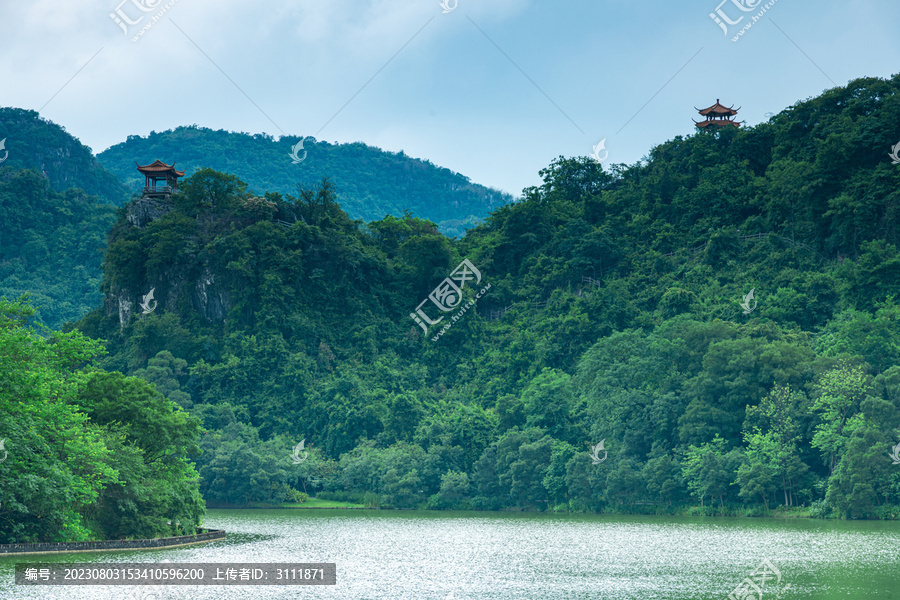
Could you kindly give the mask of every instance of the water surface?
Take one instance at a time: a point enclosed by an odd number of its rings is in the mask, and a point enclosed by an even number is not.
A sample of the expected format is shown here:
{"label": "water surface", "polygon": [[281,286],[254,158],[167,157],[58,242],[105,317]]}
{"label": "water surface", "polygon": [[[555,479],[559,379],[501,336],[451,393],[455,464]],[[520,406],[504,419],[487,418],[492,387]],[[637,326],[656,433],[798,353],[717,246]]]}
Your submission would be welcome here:
{"label": "water surface", "polygon": [[[773,578],[763,588],[765,599],[900,599],[900,523],[787,519],[759,519],[561,515],[517,513],[327,510],[253,510],[210,510],[204,525],[227,530],[228,539],[186,548],[0,558],[0,597],[5,599],[92,600],[273,600],[290,599],[379,600],[723,600],[766,559],[781,572],[780,585]],[[332,562],[337,564],[337,586],[95,586],[25,587],[12,584],[14,563],[39,562]]]}

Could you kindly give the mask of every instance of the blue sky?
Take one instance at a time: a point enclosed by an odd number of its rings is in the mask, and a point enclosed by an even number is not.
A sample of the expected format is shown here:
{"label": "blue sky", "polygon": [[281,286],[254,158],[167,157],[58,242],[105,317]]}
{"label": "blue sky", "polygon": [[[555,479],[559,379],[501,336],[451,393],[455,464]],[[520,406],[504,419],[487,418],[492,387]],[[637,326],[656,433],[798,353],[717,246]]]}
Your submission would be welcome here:
{"label": "blue sky", "polygon": [[[131,136],[188,125],[275,135],[308,135],[331,142],[360,142],[426,159],[466,175],[474,181],[519,195],[524,187],[541,183],[538,172],[558,156],[591,155],[593,145],[604,139],[608,163],[635,163],[668,138],[693,133],[693,107],[704,108],[716,101],[742,108],[739,117],[752,125],[794,103],[861,76],[888,77],[900,70],[900,1],[820,1],[776,0],[736,42],[731,38],[768,4],[761,0],[685,0],[681,2],[606,0],[560,2],[447,0],[445,13],[437,0],[268,0],[264,3],[229,0],[89,0],[77,2],[0,0],[0,105],[37,110],[98,152]],[[733,24],[726,34],[709,15],[717,10]],[[109,14],[139,23],[120,27]]]}

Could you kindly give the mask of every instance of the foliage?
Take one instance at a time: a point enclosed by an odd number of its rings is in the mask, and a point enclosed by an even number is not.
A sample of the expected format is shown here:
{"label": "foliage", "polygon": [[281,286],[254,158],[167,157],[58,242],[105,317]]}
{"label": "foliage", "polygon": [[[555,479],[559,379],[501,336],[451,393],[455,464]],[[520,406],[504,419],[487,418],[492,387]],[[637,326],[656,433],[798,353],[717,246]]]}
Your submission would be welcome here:
{"label": "foliage", "polygon": [[[114,207],[76,188],[59,191],[52,189],[49,181],[40,171],[12,168],[8,163],[16,164],[11,158],[0,167],[0,296],[12,300],[26,293],[37,310],[35,321],[57,330],[65,323],[80,319],[101,302],[102,296],[98,290],[102,254],[106,247],[106,234],[115,219]],[[0,108],[0,122],[4,112]]]}
{"label": "foliage", "polygon": [[1,543],[71,541],[97,539],[147,538],[194,533],[204,512],[195,471],[186,455],[197,452],[198,423],[164,398],[145,380],[97,370],[90,365],[102,354],[101,345],[78,332],[50,333],[46,339],[38,336],[28,323],[35,311],[25,303],[0,301],[0,429],[5,437],[4,461],[0,462],[0,539]]}
{"label": "foliage", "polygon": [[57,192],[65,192],[71,188],[78,188],[82,196],[89,195],[101,198],[104,204],[120,205],[129,198],[129,191],[117,177],[102,166],[94,156],[90,148],[82,144],[63,127],[43,118],[35,111],[9,107],[0,107],[0,139],[5,139],[5,147],[8,153],[2,168],[14,171],[30,170],[41,174],[51,189]]}
{"label": "foliage", "polygon": [[[900,133],[900,77],[860,80],[795,105],[759,126],[679,137],[651,149],[646,162],[604,170],[588,157],[558,158],[542,171],[543,184],[524,190],[523,201],[501,207],[459,241],[445,238],[429,220],[401,212],[366,225],[349,217],[342,177],[306,183],[296,192],[254,190],[237,175],[198,167],[156,218],[137,227],[120,214],[110,232],[102,286],[105,304],[79,321],[78,330],[103,341],[109,354],[98,365],[155,382],[167,402],[184,407],[206,427],[197,463],[203,497],[216,504],[280,503],[300,491],[393,508],[445,508],[768,514],[805,509],[846,518],[887,518],[900,502],[900,471],[887,455],[900,440],[900,373],[896,337],[899,172],[885,154]],[[445,320],[425,333],[410,316],[421,301],[437,317],[428,297],[465,257],[478,268],[482,280],[461,290],[467,302],[487,282],[492,288],[463,314],[440,311]],[[153,288],[160,306],[148,315],[127,309]],[[303,440],[306,459],[294,465],[290,453]],[[587,451],[603,440],[605,453],[595,461]],[[454,325],[434,343],[430,336],[447,321]],[[258,142],[288,152],[284,140]],[[310,161],[327,146],[310,143]],[[740,307],[753,289],[753,311]]]}
{"label": "foliage", "polygon": [[135,157],[143,164],[159,158],[165,160],[177,159],[178,165],[189,176],[204,167],[234,174],[247,182],[251,189],[288,195],[310,187],[327,175],[338,189],[336,200],[353,218],[368,221],[384,219],[387,214],[399,218],[407,211],[434,222],[447,235],[460,236],[491,210],[512,200],[508,194],[470,182],[465,176],[434,165],[426,160],[415,159],[402,152],[387,152],[361,143],[337,144],[305,136],[300,156],[307,155],[299,166],[290,159],[293,146],[302,139],[297,136],[284,136],[278,139],[265,135],[212,130],[194,125],[158,133],[153,131],[146,137],[132,135],[124,142],[114,145],[98,155],[100,162],[135,191],[144,185],[143,178],[134,168]]}

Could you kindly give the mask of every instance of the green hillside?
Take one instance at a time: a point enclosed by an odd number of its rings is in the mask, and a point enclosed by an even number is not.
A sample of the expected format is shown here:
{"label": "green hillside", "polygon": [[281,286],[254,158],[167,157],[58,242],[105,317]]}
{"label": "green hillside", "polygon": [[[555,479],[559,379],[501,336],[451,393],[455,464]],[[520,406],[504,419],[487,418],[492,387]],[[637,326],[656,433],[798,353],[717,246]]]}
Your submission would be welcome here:
{"label": "green hillside", "polygon": [[14,169],[31,169],[43,174],[48,180],[50,188],[62,193],[71,188],[78,188],[90,195],[97,196],[110,203],[120,205],[130,197],[130,192],[115,176],[100,165],[89,147],[83,145],[63,127],[41,117],[34,111],[8,107],[0,107],[0,140],[5,140],[5,146],[8,156],[2,163],[2,167]]}
{"label": "green hillside", "polygon": [[[887,454],[900,439],[900,256],[896,247],[900,212],[900,169],[886,155],[900,137],[900,75],[890,80],[863,79],[795,105],[758,127],[677,137],[652,149],[647,162],[606,172],[588,158],[561,158],[542,171],[543,185],[526,190],[523,201],[502,207],[460,241],[448,240],[424,219],[408,216],[360,224],[348,218],[329,184],[297,194],[256,196],[237,176],[201,169],[186,180],[159,218],[134,227],[122,213],[112,231],[104,268],[105,305],[77,324],[86,335],[107,340],[109,355],[98,364],[149,380],[206,426],[197,460],[201,490],[208,503],[283,502],[299,491],[393,507],[669,511],[762,514],[781,506],[852,518],[895,518],[900,500],[900,473]],[[467,300],[490,283],[485,295],[455,321],[426,300],[465,257],[480,271],[482,280],[461,290]],[[446,319],[425,333],[410,316],[424,299],[425,314]],[[309,459],[295,466],[286,457],[304,439]],[[136,304],[152,289],[159,304],[149,313]],[[146,159],[181,157],[156,151]]]}
{"label": "green hillside", "polygon": [[91,151],[62,127],[40,117],[37,112],[14,108],[0,108],[0,140],[4,140],[0,166],[0,296],[12,300],[27,292],[37,310],[34,320],[55,329],[80,318],[103,300],[98,288],[101,278],[100,267],[106,244],[106,235],[114,220],[115,208],[132,196],[120,181],[97,162]]}
{"label": "green hillside", "polygon": [[[677,137],[650,150],[648,161],[607,172],[588,158],[559,158],[541,172],[544,184],[525,190],[523,201],[502,206],[460,240],[448,239],[431,221],[409,214],[363,223],[347,215],[329,179],[288,194],[257,191],[234,174],[199,168],[168,201],[133,200],[117,211],[81,190],[55,192],[42,174],[32,170],[0,166],[0,269],[22,290],[54,277],[92,288],[88,266],[105,239],[100,306],[60,332],[42,332],[29,305],[0,301],[0,433],[6,448],[0,466],[0,542],[17,542],[163,536],[195,531],[204,507],[304,501],[306,495],[385,508],[494,509],[895,519],[900,515],[900,168],[887,154],[900,137],[900,74],[890,80],[862,79],[797,104],[757,127]],[[95,290],[62,288],[42,301]],[[60,315],[83,307],[53,305]]]}
{"label": "green hillside", "polygon": [[38,309],[35,321],[57,330],[65,323],[76,321],[100,304],[103,298],[99,288],[102,279],[101,264],[106,247],[106,236],[115,219],[116,207],[77,188],[70,188],[61,193],[50,188],[48,179],[35,170],[8,168],[5,164],[0,166],[0,296],[11,300],[30,294],[30,302]]}
{"label": "green hillside", "polygon": [[510,195],[472,183],[467,177],[423,160],[411,158],[403,153],[387,152],[361,143],[337,144],[306,138],[297,155],[303,161],[295,165],[290,155],[293,147],[301,138],[294,136],[285,136],[277,140],[269,135],[240,133],[190,126],[158,133],[153,131],[148,137],[129,136],[127,141],[111,147],[98,155],[100,162],[137,192],[144,184],[144,178],[136,171],[135,161],[146,164],[159,159],[186,171],[187,176],[204,167],[236,175],[257,193],[274,192],[297,195],[297,185],[309,187],[326,176],[334,182],[338,202],[352,218],[368,221],[382,219],[387,215],[402,216],[407,210],[418,217],[434,221],[447,236],[462,236],[465,230],[479,222],[492,210],[512,200]]}
{"label": "green hillside", "polygon": [[[78,319],[100,304],[99,280],[106,235],[114,219],[114,208],[128,201],[144,181],[134,167],[134,159],[146,155],[169,157],[190,171],[208,159],[215,164],[222,156],[235,157],[231,165],[254,176],[261,192],[285,189],[296,195],[298,181],[312,180],[314,173],[334,171],[345,187],[338,191],[343,201],[355,207],[356,218],[381,218],[388,213],[402,215],[406,208],[425,211],[441,221],[444,232],[456,236],[483,218],[490,209],[510,200],[510,196],[470,183],[465,177],[409,157],[385,152],[359,144],[337,146],[306,141],[310,156],[318,156],[315,169],[296,170],[312,161],[293,166],[286,154],[273,157],[291,144],[269,138],[187,127],[149,137],[130,136],[128,141],[103,152],[105,161],[119,155],[122,180],[99,164],[90,149],[58,125],[39,117],[37,112],[13,108],[0,108],[0,140],[4,140],[0,166],[0,296],[12,300],[27,292],[37,310],[35,320],[54,329]],[[283,184],[270,175],[281,172]],[[236,158],[244,151],[245,159]]]}

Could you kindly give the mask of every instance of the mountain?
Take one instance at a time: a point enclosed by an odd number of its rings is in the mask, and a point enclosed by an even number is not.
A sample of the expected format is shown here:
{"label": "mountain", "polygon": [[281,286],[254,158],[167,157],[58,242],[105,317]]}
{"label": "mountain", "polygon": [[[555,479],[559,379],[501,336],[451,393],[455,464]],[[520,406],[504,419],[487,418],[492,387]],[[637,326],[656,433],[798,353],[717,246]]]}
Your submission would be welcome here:
{"label": "mountain", "polygon": [[80,318],[100,303],[101,262],[106,248],[106,235],[115,219],[115,205],[121,205],[131,194],[120,181],[97,162],[91,151],[62,127],[40,117],[37,112],[14,108],[0,108],[0,140],[4,140],[5,149],[0,154],[0,221],[0,296],[11,300],[27,293],[38,310],[33,320],[54,329]]}
{"label": "mountain", "polygon": [[39,172],[29,169],[15,169],[0,164],[0,296],[12,300],[29,293],[30,300],[38,310],[34,320],[53,329],[59,329],[64,323],[76,321],[98,305],[103,298],[99,288],[102,279],[101,264],[106,248],[106,236],[115,219],[116,207],[77,188],[69,188],[62,193],[51,189],[48,179]]}
{"label": "mountain", "polygon": [[0,163],[3,167],[15,169],[32,169],[46,176],[51,189],[63,193],[69,188],[80,188],[88,194],[97,196],[110,203],[120,205],[130,197],[130,192],[115,176],[100,165],[89,147],[82,144],[62,127],[43,118],[35,111],[8,107],[0,107],[0,140],[5,140],[5,148],[8,153],[7,159]]}
{"label": "mountain", "polygon": [[[298,195],[298,185],[311,188],[326,176],[334,183],[338,202],[352,218],[368,221],[381,219],[388,214],[399,217],[407,210],[416,216],[434,221],[446,235],[458,236],[484,218],[493,209],[512,201],[511,195],[473,183],[465,176],[405,154],[388,152],[359,143],[332,144],[309,137],[284,136],[277,140],[269,135],[216,131],[194,125],[158,133],[153,131],[148,137],[129,136],[126,141],[111,147],[98,155],[100,162],[138,193],[145,181],[135,168],[135,161],[146,164],[158,159],[172,163],[189,175],[204,167],[236,175],[258,193],[277,192],[283,195]],[[303,138],[303,145],[294,156],[303,160],[296,165],[291,157],[292,149]]]}
{"label": "mountain", "polygon": [[[78,139],[34,111],[15,108],[0,108],[0,137],[4,147],[0,153],[0,296],[12,299],[29,292],[37,309],[34,320],[53,329],[80,318],[100,303],[100,265],[105,249],[105,234],[114,222],[115,206],[123,206],[143,185],[143,179],[134,167],[134,160],[143,156],[168,157],[191,172],[209,162],[227,164],[250,176],[258,189],[297,194],[296,183],[311,185],[322,176],[334,175],[331,179],[344,185],[337,193],[357,218],[374,219],[389,213],[402,215],[404,210],[422,211],[441,224],[446,234],[461,235],[498,205],[512,201],[510,196],[471,183],[463,176],[407,156],[388,153],[360,144],[336,145],[306,141],[308,156],[304,162],[293,166],[287,155],[295,141],[215,131],[193,127],[152,135],[145,139],[135,136],[101,154],[116,167],[116,174],[107,170]],[[281,181],[269,177],[280,172]],[[250,157],[245,163],[239,156]]]}
{"label": "mountain", "polygon": [[[648,161],[608,172],[588,157],[560,158],[542,171],[543,184],[526,190],[522,201],[500,207],[459,241],[446,238],[426,220],[409,215],[360,224],[341,209],[329,184],[295,199],[248,190],[234,174],[197,170],[167,204],[126,206],[110,233],[103,280],[104,305],[77,323],[82,333],[107,342],[102,367],[145,378],[202,421],[206,429],[197,461],[203,495],[210,502],[280,502],[301,488],[326,496],[396,507],[650,511],[761,515],[778,506],[816,516],[890,519],[900,505],[900,475],[886,454],[900,437],[900,251],[900,169],[887,154],[900,135],[900,74],[889,80],[861,79],[795,105],[756,127],[680,136],[651,149]],[[286,453],[302,438],[309,456],[299,469],[285,473]],[[594,465],[586,450],[603,439],[608,459]],[[150,311],[134,309],[151,288],[158,302]]]}

